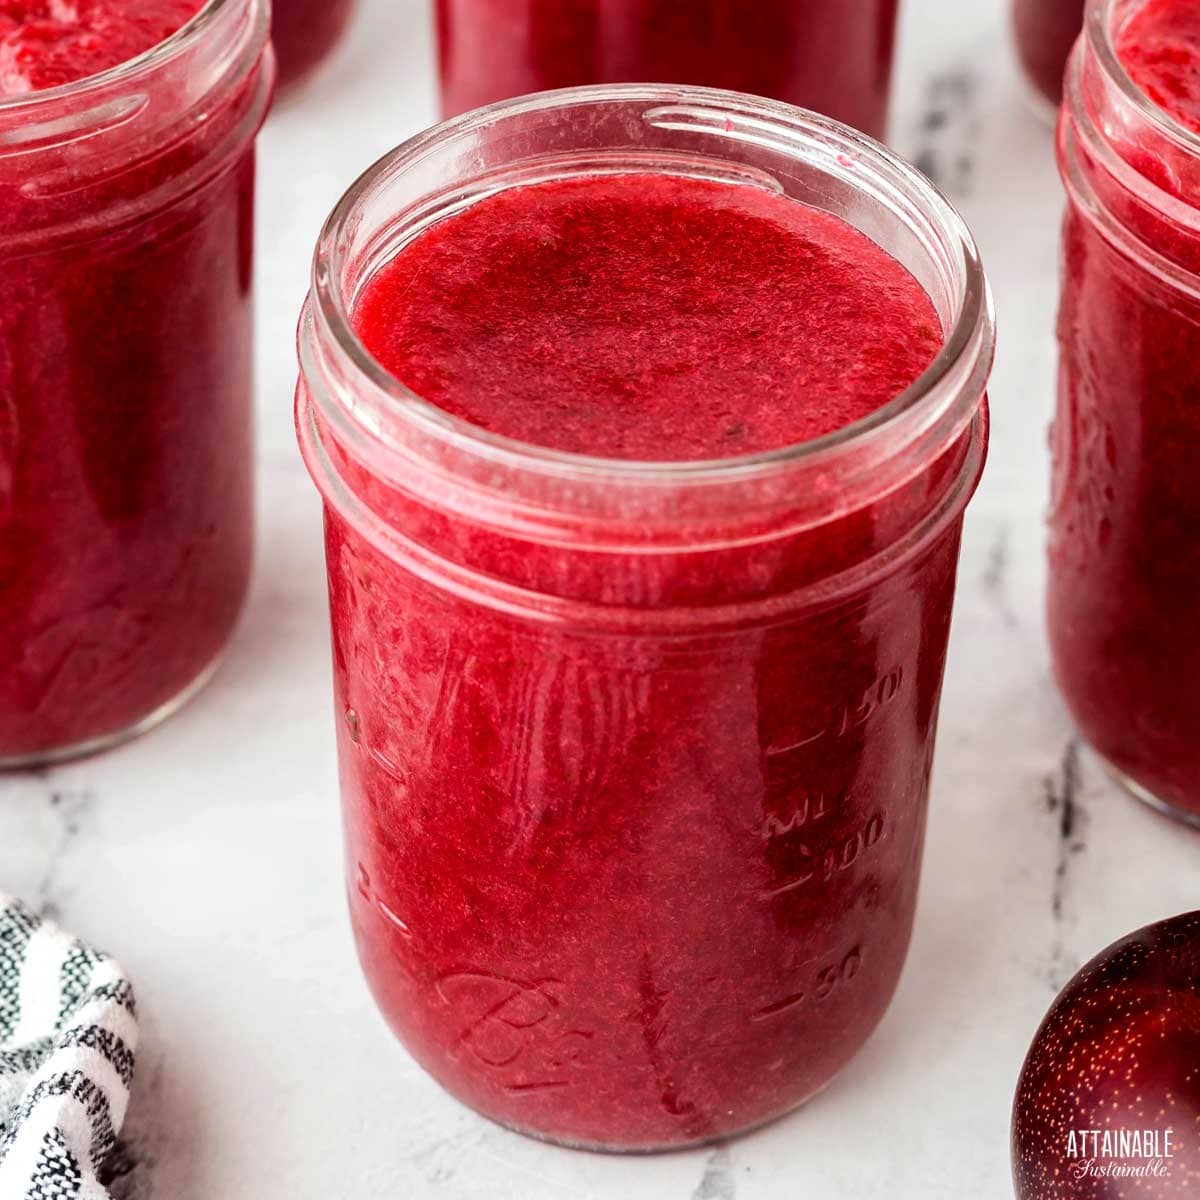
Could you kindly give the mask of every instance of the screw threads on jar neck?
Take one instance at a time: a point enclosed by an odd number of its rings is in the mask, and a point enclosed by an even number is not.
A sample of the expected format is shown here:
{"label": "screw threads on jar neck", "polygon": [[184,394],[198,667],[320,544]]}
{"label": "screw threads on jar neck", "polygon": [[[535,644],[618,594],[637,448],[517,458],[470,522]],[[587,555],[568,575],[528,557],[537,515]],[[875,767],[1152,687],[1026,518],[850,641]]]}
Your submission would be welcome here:
{"label": "screw threads on jar neck", "polygon": [[126,221],[136,221],[199,188],[245,149],[265,118],[273,89],[274,65],[269,46],[269,6],[266,0],[212,0],[189,23],[150,51],[109,70],[57,88],[0,99],[0,229],[6,254],[46,249],[49,241],[91,236],[100,223],[109,232]]}
{"label": "screw threads on jar neck", "polygon": [[1117,51],[1120,32],[1140,6],[1141,0],[1089,0],[1083,34],[1069,63],[1059,133],[1059,163],[1064,182],[1075,207],[1093,221],[1110,243],[1131,262],[1172,289],[1200,299],[1200,138],[1147,96],[1130,75]]}
{"label": "screw threads on jar neck", "polygon": [[[326,227],[316,256],[313,293],[300,332],[305,381],[322,421],[367,469],[452,508],[477,513],[498,497],[527,528],[543,525],[551,537],[565,525],[584,525],[603,542],[605,523],[636,524],[652,540],[688,546],[697,528],[768,525],[817,525],[837,511],[900,486],[959,439],[980,408],[994,343],[990,297],[971,237],[949,205],[923,177],[875,143],[833,121],[761,99],[701,89],[631,85],[573,90],[503,104],[451,121],[407,143],[373,167],[341,202]],[[849,220],[908,267],[931,295],[946,330],[946,348],[913,386],[865,420],[822,439],[764,454],[699,463],[637,463],[559,453],[486,433],[431,406],[384,372],[355,337],[349,314],[365,281],[423,227],[495,190],[566,175],[629,170],[690,174],[770,186]]]}

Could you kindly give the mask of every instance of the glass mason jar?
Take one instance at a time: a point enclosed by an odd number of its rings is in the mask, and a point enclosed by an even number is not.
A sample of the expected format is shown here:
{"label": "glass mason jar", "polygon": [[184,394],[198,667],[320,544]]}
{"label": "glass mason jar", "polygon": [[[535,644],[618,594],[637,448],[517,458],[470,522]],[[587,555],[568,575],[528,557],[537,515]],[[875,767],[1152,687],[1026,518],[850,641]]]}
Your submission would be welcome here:
{"label": "glass mason jar", "polygon": [[271,35],[277,58],[279,83],[284,88],[307,75],[330,53],[346,29],[356,0],[274,0],[272,7],[272,26]]}
{"label": "glass mason jar", "polygon": [[1080,33],[1086,0],[1014,0],[1013,16],[1016,45],[1019,60],[1027,79],[1040,100],[1045,102],[1056,112],[1063,96],[1063,75],[1069,55]]}
{"label": "glass mason jar", "polygon": [[[863,1044],[889,1004],[909,943],[963,511],[981,473],[987,436],[984,391],[994,346],[989,292],[968,231],[923,176],[846,127],[766,100],[700,89],[637,84],[533,96],[435,127],[381,160],[342,200],[323,232],[300,334],[299,438],[324,500],[349,898],[360,959],[383,1014],[418,1061],[452,1093],[500,1123],[568,1144],[643,1151],[717,1139],[783,1114],[824,1086]],[[353,334],[349,314],[372,272],[434,220],[500,188],[616,168],[772,186],[854,223],[899,259],[927,288],[947,329],[945,350],[914,386],[870,418],[821,440],[751,457],[708,462],[643,463],[559,453],[484,432],[430,406],[380,369]]]}
{"label": "glass mason jar", "polygon": [[1067,188],[1058,406],[1053,439],[1054,494],[1050,543],[1049,631],[1057,678],[1081,732],[1123,782],[1141,799],[1200,824],[1200,643],[1195,634],[1200,591],[1200,357],[1200,139],[1151,102],[1135,85],[1117,56],[1113,39],[1140,3],[1092,0],[1084,37],[1071,63],[1059,139],[1060,169]]}
{"label": "glass mason jar", "polygon": [[91,78],[51,90],[0,99],[0,766],[24,765],[90,751],[140,731],[174,709],[204,681],[231,632],[247,590],[252,548],[251,284],[253,255],[254,138],[269,103],[273,73],[264,0],[213,0],[185,28],[143,56]]}
{"label": "glass mason jar", "polygon": [[526,93],[580,85],[650,81],[718,87],[766,96],[819,111],[882,139],[886,129],[899,0],[856,0],[851,4],[823,0],[651,0],[436,0],[443,115],[448,116]]}

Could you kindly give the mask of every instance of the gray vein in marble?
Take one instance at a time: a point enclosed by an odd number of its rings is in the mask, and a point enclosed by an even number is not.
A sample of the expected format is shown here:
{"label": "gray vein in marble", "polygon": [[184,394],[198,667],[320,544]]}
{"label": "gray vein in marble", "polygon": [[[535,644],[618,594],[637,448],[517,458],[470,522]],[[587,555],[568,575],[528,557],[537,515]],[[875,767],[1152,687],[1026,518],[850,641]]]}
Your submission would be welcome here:
{"label": "gray vein in marble", "polygon": [[1079,739],[1073,737],[1065,746],[1057,773],[1045,779],[1045,802],[1047,810],[1055,819],[1056,858],[1051,897],[1053,932],[1050,961],[1050,985],[1057,992],[1066,982],[1071,971],[1065,941],[1072,887],[1072,861],[1087,849],[1083,833],[1087,820],[1087,813],[1080,801],[1081,780]]}
{"label": "gray vein in marble", "polygon": [[736,1184],[732,1169],[731,1155],[727,1148],[720,1148],[714,1152],[709,1160],[704,1174],[693,1196],[693,1200],[736,1200]]}
{"label": "gray vein in marble", "polygon": [[[560,1177],[544,1173],[526,1162],[516,1162],[502,1151],[493,1141],[489,1134],[478,1140],[476,1161],[487,1160],[501,1168],[502,1174],[511,1177],[507,1182],[519,1184],[522,1192],[532,1199],[535,1194],[530,1183],[520,1181],[535,1181],[551,1190],[543,1192],[539,1187],[535,1195],[559,1198],[576,1197],[580,1200],[596,1200],[595,1193],[589,1188],[583,1188]],[[430,1182],[437,1182],[427,1175]]]}
{"label": "gray vein in marble", "polygon": [[93,809],[95,797],[88,789],[69,790],[56,787],[53,782],[53,773],[39,770],[34,776],[44,781],[48,794],[47,799],[59,822],[58,836],[50,847],[41,876],[31,900],[33,907],[42,915],[53,920],[60,919],[65,893],[61,882],[62,868],[84,829]]}
{"label": "gray vein in marble", "polygon": [[512,1136],[490,1125],[481,1124],[465,1128],[447,1137],[438,1137],[395,1156],[395,1160],[418,1174],[431,1195],[453,1195],[465,1164],[473,1164],[471,1169],[477,1173],[482,1167],[493,1184],[505,1183],[517,1186],[530,1198],[547,1196],[578,1197],[582,1200],[594,1200],[593,1194],[561,1179],[555,1178],[524,1162],[514,1160],[505,1152],[504,1143]]}
{"label": "gray vein in marble", "polygon": [[965,66],[935,74],[927,84],[923,113],[919,123],[914,149],[910,156],[915,165],[945,191],[960,199],[969,195],[974,177],[979,124],[977,109],[979,81],[973,69]]}
{"label": "gray vein in marble", "polygon": [[1004,625],[1009,628],[1016,628],[1020,622],[1011,601],[1008,584],[1010,560],[1010,529],[1006,522],[999,527],[989,553],[982,579],[983,590],[990,603],[995,607]]}

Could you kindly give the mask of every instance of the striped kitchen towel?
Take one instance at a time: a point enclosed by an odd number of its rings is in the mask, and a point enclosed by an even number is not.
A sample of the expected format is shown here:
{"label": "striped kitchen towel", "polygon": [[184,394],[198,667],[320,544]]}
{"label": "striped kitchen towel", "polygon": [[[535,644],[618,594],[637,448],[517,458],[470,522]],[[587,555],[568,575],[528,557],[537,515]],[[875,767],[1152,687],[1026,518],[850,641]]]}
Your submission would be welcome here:
{"label": "striped kitchen towel", "polygon": [[127,1107],[138,1033],[132,986],[116,964],[0,892],[0,1200],[110,1200],[96,1176],[112,1150]]}

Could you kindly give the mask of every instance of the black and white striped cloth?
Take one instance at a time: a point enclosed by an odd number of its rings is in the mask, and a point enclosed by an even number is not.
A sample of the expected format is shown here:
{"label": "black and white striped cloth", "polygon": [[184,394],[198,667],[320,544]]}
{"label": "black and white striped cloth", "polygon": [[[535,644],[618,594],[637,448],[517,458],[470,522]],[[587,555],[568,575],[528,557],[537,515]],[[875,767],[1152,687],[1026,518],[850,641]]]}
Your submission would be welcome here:
{"label": "black and white striped cloth", "polygon": [[96,1176],[112,1150],[126,1112],[138,1034],[132,986],[116,964],[0,892],[0,1200],[111,1200]]}

